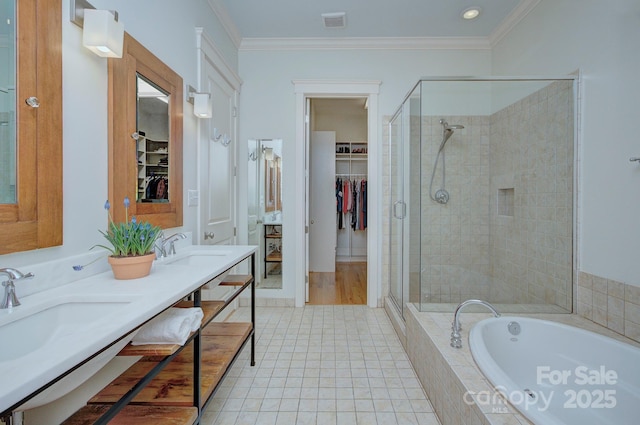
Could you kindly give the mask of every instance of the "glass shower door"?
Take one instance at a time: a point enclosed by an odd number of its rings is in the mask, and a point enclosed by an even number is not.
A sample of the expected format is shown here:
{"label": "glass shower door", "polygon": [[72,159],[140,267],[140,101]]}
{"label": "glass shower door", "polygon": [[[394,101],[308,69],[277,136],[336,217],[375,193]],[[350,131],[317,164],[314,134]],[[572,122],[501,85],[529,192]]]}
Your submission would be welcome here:
{"label": "glass shower door", "polygon": [[389,269],[390,295],[398,310],[404,317],[403,264],[403,229],[405,205],[403,199],[403,179],[403,163],[404,159],[402,138],[403,130],[402,106],[389,123],[390,198],[390,228],[389,253],[390,265]]}
{"label": "glass shower door", "polygon": [[421,236],[421,176],[420,172],[422,125],[421,104],[420,100],[421,86],[418,84],[389,123],[390,192],[391,209],[390,216],[390,295],[404,319],[407,302],[420,302],[421,256],[420,240]]}

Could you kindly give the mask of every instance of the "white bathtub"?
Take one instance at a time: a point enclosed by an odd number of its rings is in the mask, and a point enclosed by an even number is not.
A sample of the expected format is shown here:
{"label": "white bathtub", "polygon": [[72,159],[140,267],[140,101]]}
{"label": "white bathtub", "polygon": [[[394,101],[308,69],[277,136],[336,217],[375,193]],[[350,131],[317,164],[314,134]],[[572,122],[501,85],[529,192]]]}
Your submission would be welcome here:
{"label": "white bathtub", "polygon": [[[640,424],[640,348],[582,329],[554,322],[523,317],[501,317],[481,320],[470,330],[469,343],[474,360],[493,386],[505,396],[524,416],[537,425],[555,424],[606,425]],[[516,335],[517,327],[513,322],[519,324],[520,332]]]}

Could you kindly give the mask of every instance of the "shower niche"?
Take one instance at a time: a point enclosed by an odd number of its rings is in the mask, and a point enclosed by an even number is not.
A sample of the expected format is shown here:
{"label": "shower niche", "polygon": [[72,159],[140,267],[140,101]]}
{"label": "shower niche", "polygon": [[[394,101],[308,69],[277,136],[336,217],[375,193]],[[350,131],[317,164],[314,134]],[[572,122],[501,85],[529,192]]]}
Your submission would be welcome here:
{"label": "shower niche", "polygon": [[505,188],[503,189],[498,189],[497,200],[497,215],[505,217],[514,217],[514,188]]}
{"label": "shower niche", "polygon": [[389,155],[388,206],[389,246],[388,272],[390,298],[402,314],[408,302],[423,311],[452,311],[458,303],[471,298],[478,298],[500,305],[501,311],[570,312],[572,308],[574,205],[574,166],[576,77],[541,79],[512,78],[424,79],[417,83],[389,121],[387,132]]}

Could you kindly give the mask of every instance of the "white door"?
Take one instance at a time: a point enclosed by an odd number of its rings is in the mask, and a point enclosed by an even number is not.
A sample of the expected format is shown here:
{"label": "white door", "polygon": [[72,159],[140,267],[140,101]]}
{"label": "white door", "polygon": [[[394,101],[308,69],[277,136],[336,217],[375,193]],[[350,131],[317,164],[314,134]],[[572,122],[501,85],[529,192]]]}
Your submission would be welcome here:
{"label": "white door", "polygon": [[200,127],[201,134],[200,161],[200,184],[201,192],[200,217],[201,231],[198,239],[201,244],[233,244],[235,240],[235,185],[236,157],[235,153],[237,148],[236,133],[236,106],[237,92],[222,76],[209,60],[203,60],[201,90],[211,94],[212,104],[212,118],[205,120],[201,120]]}
{"label": "white door", "polygon": [[314,272],[335,272],[336,226],[335,160],[335,131],[314,131],[311,138],[310,149],[310,222],[309,271]]}

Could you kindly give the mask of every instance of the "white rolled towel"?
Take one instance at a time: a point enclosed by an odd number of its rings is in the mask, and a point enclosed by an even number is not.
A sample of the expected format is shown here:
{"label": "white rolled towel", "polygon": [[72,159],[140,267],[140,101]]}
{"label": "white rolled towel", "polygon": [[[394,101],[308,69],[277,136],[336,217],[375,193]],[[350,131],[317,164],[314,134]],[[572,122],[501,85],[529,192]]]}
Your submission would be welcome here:
{"label": "white rolled towel", "polygon": [[194,308],[171,308],[162,313],[158,316],[142,326],[131,342],[132,345],[161,344],[177,344],[184,345],[191,332],[196,330],[200,327],[203,316],[202,308],[196,307]]}

